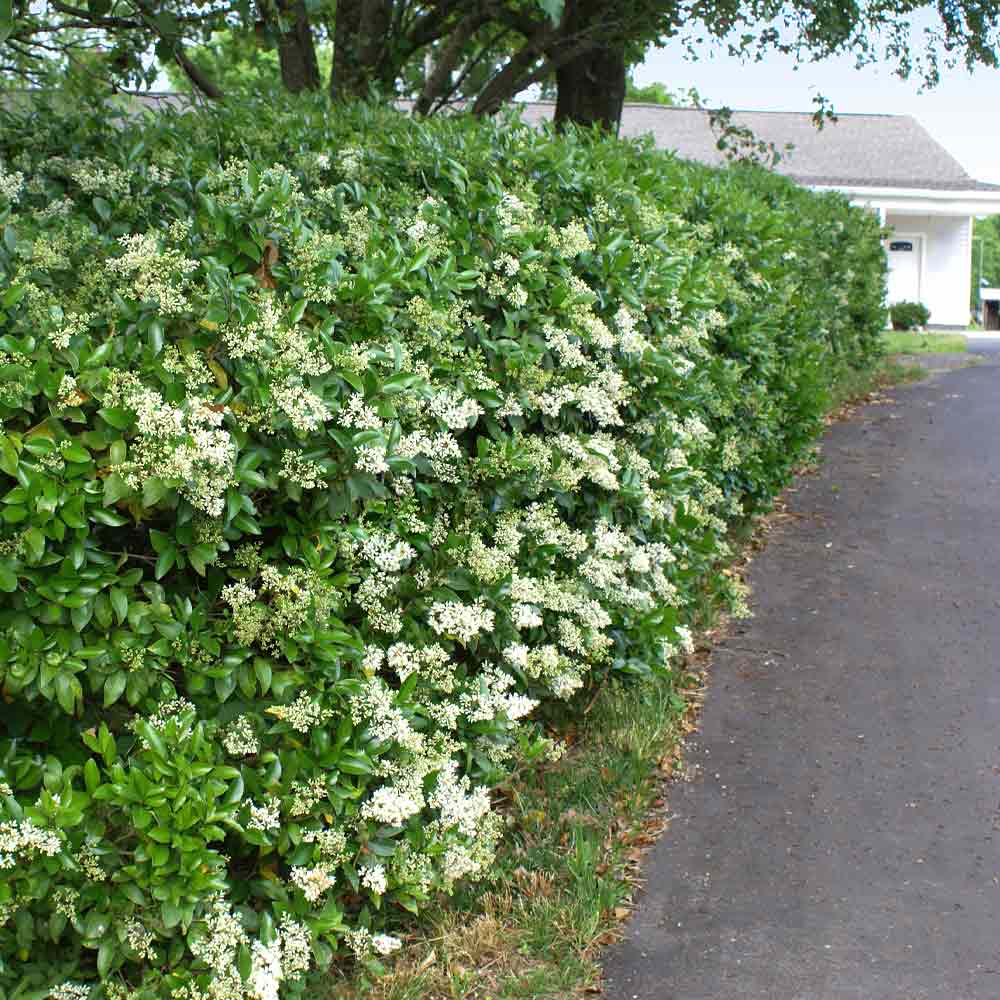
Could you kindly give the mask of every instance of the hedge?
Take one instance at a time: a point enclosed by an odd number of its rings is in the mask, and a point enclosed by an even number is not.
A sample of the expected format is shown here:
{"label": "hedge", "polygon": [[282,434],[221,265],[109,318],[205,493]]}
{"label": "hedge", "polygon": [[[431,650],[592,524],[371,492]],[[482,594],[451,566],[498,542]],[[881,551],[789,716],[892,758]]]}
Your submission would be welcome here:
{"label": "hedge", "polygon": [[487,878],[504,825],[490,792],[511,771],[561,752],[539,715],[603,678],[675,670],[695,601],[709,590],[740,608],[741,590],[723,570],[729,526],[766,507],[820,427],[829,391],[845,373],[871,364],[884,323],[885,267],[876,220],[835,195],[816,196],[753,167],[708,170],[634,143],[452,117],[419,123],[389,109],[252,100],[221,109],[132,114],[38,106],[0,114],[0,670],[4,737],[0,742],[0,997],[217,999],[294,997],[337,956],[391,953],[406,915],[462,880]]}

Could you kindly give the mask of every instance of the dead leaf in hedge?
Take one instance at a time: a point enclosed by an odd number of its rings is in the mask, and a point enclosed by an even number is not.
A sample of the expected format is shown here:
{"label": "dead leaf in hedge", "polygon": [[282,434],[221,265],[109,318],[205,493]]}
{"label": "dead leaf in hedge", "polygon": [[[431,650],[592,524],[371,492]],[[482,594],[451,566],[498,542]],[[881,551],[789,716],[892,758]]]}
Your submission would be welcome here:
{"label": "dead leaf in hedge", "polygon": [[271,240],[266,240],[263,246],[262,261],[254,276],[260,286],[269,289],[275,289],[277,285],[271,273],[271,269],[279,258],[277,243]]}

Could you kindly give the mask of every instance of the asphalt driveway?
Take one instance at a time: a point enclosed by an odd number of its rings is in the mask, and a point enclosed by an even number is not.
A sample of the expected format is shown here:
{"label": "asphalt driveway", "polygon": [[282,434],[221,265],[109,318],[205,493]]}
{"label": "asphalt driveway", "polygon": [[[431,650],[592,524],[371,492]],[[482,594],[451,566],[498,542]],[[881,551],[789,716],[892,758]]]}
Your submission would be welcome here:
{"label": "asphalt driveway", "polygon": [[933,1000],[997,1000],[1000,996],[1000,427],[1000,341],[974,340],[969,346],[987,362],[892,391],[893,402],[868,406],[826,434],[820,471],[800,478],[769,544],[751,568],[756,618],[738,625],[715,655],[701,729],[687,753],[694,777],[669,788],[670,827],[646,860],[646,891],[622,941],[606,955],[606,1000]]}

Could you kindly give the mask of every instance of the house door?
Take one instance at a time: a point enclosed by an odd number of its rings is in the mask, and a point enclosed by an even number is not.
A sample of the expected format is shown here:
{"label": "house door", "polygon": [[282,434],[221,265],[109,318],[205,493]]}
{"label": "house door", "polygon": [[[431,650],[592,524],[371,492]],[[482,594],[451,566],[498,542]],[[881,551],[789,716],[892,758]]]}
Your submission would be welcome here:
{"label": "house door", "polygon": [[889,271],[888,282],[888,300],[890,304],[902,301],[921,301],[920,296],[921,244],[922,238],[917,236],[902,238],[895,238],[889,242],[887,251]]}

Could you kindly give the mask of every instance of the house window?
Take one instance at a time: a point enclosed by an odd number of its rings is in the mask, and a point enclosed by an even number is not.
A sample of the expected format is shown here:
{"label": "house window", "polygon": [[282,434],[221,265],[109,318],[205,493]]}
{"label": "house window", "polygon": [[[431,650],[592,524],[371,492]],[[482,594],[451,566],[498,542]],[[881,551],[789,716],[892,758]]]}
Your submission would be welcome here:
{"label": "house window", "polygon": [[889,244],[889,250],[893,252],[912,252],[914,248],[912,241],[894,241]]}

